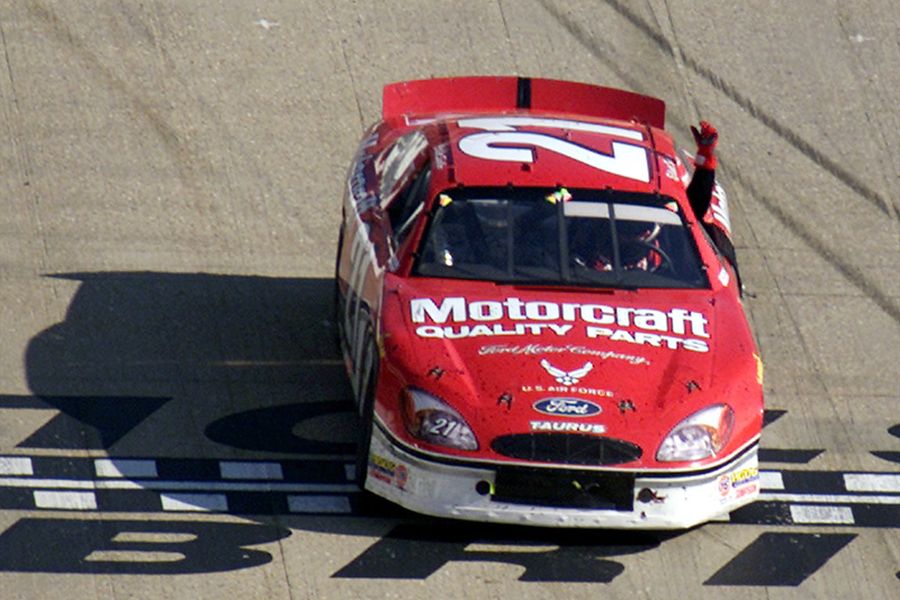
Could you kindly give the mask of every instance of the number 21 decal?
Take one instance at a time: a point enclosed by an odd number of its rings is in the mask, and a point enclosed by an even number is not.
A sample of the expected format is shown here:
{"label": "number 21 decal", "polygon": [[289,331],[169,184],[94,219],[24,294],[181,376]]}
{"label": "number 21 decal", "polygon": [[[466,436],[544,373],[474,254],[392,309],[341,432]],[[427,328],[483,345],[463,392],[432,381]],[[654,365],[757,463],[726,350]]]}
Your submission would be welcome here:
{"label": "number 21 decal", "polygon": [[465,136],[459,142],[460,150],[470,156],[491,160],[530,163],[534,162],[534,148],[542,148],[567,157],[599,170],[643,182],[648,182],[650,177],[646,150],[642,147],[619,141],[612,141],[612,154],[606,154],[554,136],[541,133],[517,131],[516,126],[544,127],[605,134],[639,141],[643,139],[641,132],[617,127],[567,120],[525,117],[463,119],[459,121],[459,126],[481,129],[486,131]]}

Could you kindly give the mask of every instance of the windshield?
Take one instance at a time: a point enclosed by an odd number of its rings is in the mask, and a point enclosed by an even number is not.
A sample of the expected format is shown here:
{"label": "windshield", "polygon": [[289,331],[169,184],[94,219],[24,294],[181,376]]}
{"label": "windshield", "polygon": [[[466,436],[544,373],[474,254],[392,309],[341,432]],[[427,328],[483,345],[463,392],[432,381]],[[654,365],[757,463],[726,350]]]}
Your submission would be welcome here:
{"label": "windshield", "polygon": [[429,226],[421,244],[414,273],[423,276],[544,285],[570,285],[607,287],[702,288],[708,285],[696,248],[684,225],[677,203],[672,199],[655,195],[604,190],[510,188],[462,188],[449,190],[439,195]]}

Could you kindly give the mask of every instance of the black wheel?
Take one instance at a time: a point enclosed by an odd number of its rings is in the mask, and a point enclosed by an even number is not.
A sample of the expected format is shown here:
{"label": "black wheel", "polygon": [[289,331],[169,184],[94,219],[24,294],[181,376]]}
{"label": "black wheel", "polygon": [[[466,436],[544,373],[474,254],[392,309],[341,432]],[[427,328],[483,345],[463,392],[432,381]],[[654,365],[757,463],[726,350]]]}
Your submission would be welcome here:
{"label": "black wheel", "polygon": [[367,336],[366,349],[361,364],[361,368],[365,369],[360,382],[359,399],[357,447],[355,469],[355,480],[360,489],[364,489],[368,473],[368,464],[374,421],[375,392],[377,387],[379,362],[373,336]]}

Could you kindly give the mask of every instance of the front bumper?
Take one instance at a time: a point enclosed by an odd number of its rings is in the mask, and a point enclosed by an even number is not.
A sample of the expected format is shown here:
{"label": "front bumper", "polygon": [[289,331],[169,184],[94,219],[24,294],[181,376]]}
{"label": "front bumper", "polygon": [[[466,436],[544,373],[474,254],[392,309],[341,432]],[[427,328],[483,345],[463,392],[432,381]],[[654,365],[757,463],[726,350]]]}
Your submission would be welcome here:
{"label": "front bumper", "polygon": [[475,464],[446,464],[412,454],[396,444],[377,425],[373,431],[366,489],[410,510],[429,515],[475,521],[558,527],[644,529],[683,529],[715,519],[755,500],[760,492],[756,444],[731,461],[712,470],[663,476],[655,474],[589,471],[540,467],[530,468]]}

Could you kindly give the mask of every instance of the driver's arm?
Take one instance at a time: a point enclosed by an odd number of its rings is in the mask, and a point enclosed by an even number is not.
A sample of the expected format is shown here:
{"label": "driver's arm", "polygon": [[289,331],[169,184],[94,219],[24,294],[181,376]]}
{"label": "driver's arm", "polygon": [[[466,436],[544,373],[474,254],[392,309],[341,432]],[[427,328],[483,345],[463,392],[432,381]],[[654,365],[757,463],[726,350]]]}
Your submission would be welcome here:
{"label": "driver's arm", "polygon": [[697,146],[697,151],[695,157],[695,170],[691,181],[686,190],[692,209],[697,219],[701,220],[709,208],[715,183],[715,170],[717,166],[717,158],[715,154],[715,149],[718,139],[718,133],[715,127],[706,121],[701,121],[699,130],[691,125],[691,130]]}
{"label": "driver's arm", "polygon": [[686,190],[689,201],[695,216],[698,220],[702,220],[709,208],[711,202],[715,181],[715,171],[699,167],[696,168],[690,183]]}

